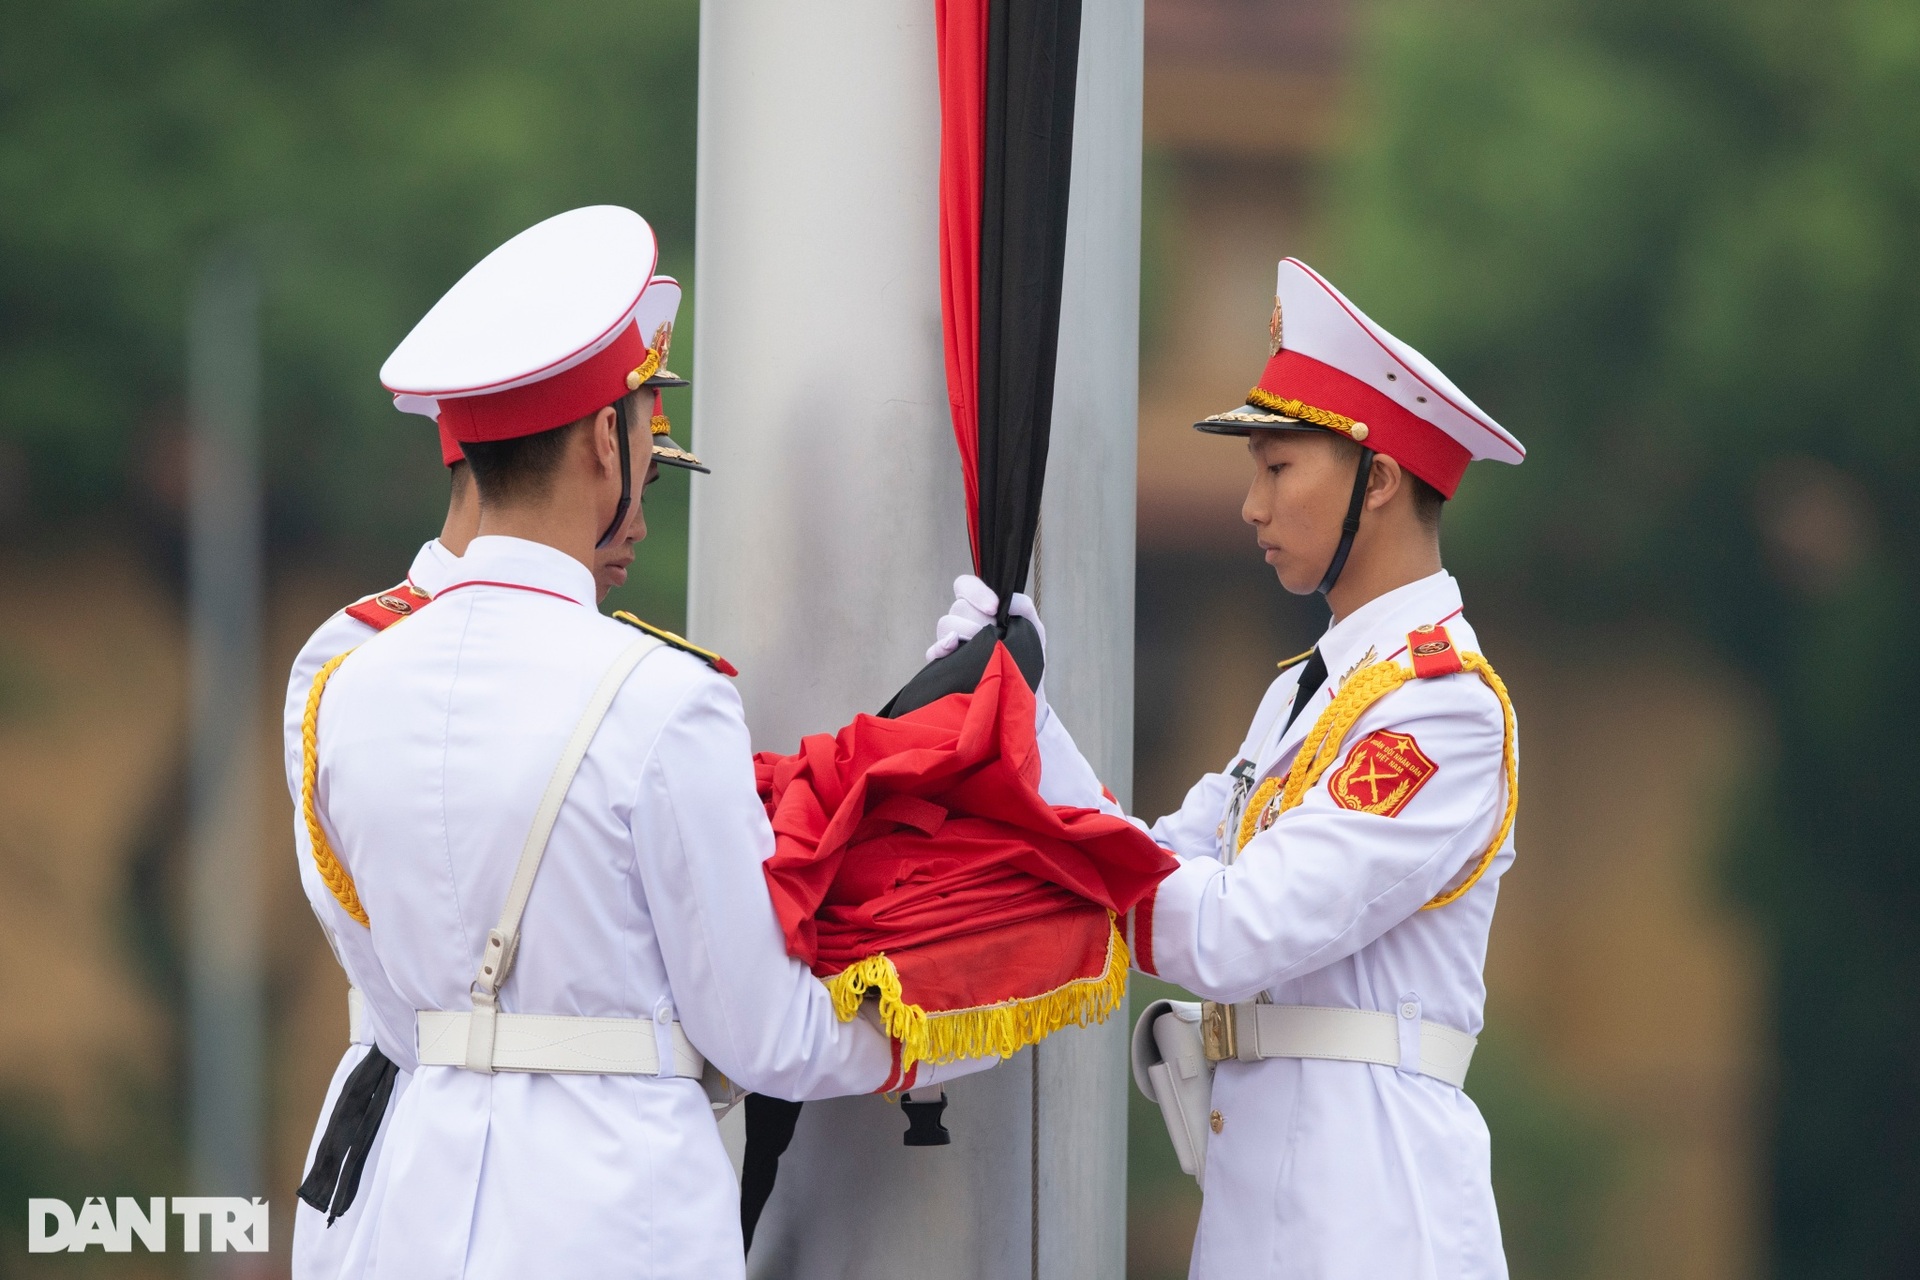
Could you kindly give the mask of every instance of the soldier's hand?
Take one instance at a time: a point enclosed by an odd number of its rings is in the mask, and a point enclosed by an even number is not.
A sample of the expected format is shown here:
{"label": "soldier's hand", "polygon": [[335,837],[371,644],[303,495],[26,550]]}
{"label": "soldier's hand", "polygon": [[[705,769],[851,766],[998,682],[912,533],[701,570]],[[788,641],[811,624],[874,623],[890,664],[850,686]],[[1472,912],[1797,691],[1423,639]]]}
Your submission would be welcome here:
{"label": "soldier's hand", "polygon": [[[999,605],[999,596],[978,577],[968,574],[957,578],[954,583],[955,599],[948,611],[936,624],[936,640],[926,653],[926,660],[930,662],[954,652],[982,629],[995,621]],[[1032,599],[1023,593],[1014,593],[1009,610],[1010,616],[1024,617],[1033,624],[1045,652],[1045,630]]]}

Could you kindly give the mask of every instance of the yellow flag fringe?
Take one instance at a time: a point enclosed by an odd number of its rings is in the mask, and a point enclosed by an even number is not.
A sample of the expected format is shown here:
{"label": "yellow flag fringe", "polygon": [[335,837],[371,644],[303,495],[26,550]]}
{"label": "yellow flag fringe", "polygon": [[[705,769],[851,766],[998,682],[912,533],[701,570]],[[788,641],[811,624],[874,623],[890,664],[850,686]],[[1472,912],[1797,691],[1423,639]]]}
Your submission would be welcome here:
{"label": "yellow flag fringe", "polygon": [[877,993],[882,1028],[901,1045],[901,1069],[922,1061],[938,1064],[993,1054],[1005,1058],[1069,1025],[1084,1026],[1105,1021],[1124,998],[1131,956],[1110,912],[1110,935],[1107,964],[1102,974],[1069,983],[1037,996],[968,1009],[931,1013],[904,1000],[898,970],[884,952],[865,958],[825,980],[838,1016],[845,1022],[855,1017],[868,993]]}

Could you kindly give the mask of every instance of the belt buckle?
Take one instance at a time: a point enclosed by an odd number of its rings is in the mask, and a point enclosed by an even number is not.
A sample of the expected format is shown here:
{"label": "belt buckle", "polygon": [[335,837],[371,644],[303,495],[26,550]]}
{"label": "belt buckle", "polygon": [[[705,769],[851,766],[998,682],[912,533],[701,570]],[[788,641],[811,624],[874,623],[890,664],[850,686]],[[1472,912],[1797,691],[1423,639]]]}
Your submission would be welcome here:
{"label": "belt buckle", "polygon": [[1236,1017],[1234,1005],[1204,1000],[1201,1004],[1200,1026],[1204,1054],[1208,1061],[1216,1063],[1238,1057]]}

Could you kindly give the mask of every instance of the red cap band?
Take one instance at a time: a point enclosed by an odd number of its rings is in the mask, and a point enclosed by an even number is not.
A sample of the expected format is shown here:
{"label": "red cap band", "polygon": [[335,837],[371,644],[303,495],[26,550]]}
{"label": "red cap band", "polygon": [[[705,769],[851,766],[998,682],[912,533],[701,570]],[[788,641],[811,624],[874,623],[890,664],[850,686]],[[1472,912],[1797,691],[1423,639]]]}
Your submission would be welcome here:
{"label": "red cap band", "polygon": [[443,465],[450,468],[464,460],[464,455],[459,443],[450,433],[444,422],[438,420],[438,434],[442,456]]}
{"label": "red cap band", "polygon": [[482,442],[512,439],[536,434],[569,424],[606,407],[628,394],[627,375],[646,360],[648,348],[636,325],[629,322],[606,348],[575,365],[542,380],[496,392],[440,400],[439,424],[457,442]]}
{"label": "red cap band", "polygon": [[1366,447],[1393,459],[1447,497],[1452,498],[1471,458],[1469,451],[1444,431],[1405,408],[1365,382],[1312,357],[1284,349],[1269,359],[1258,385],[1262,390],[1367,424]]}

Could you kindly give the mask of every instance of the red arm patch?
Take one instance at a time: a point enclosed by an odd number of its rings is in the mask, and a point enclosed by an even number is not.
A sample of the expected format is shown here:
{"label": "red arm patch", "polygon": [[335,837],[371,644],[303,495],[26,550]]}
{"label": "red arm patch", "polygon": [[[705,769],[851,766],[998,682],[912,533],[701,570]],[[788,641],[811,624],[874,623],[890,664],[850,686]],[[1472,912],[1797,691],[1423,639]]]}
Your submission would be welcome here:
{"label": "red arm patch", "polygon": [[430,597],[414,588],[409,582],[404,582],[388,590],[376,594],[347,607],[346,614],[379,632],[406,617],[430,601]]}
{"label": "red arm patch", "polygon": [[1380,729],[1355,744],[1340,767],[1329,779],[1329,791],[1335,802],[1345,809],[1388,817],[1398,816],[1439,767],[1422,752],[1411,735]]}

